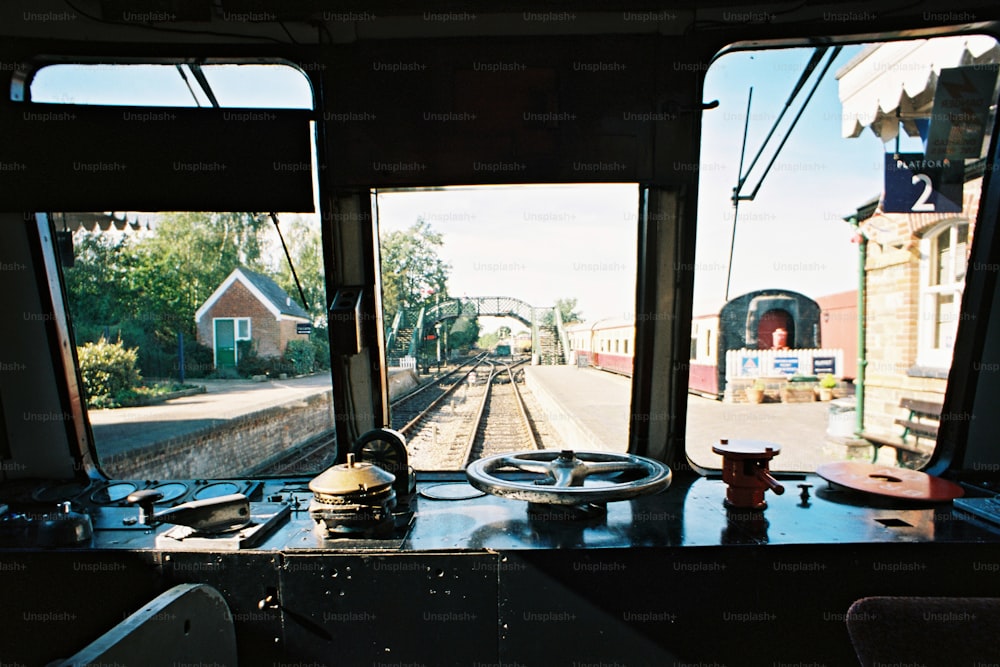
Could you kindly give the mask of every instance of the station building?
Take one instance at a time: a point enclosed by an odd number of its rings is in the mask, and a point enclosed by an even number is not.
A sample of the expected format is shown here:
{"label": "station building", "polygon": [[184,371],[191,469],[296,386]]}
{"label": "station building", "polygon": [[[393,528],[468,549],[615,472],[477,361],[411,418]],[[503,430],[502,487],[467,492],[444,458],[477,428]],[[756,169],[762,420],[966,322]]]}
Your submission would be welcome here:
{"label": "station building", "polygon": [[[935,163],[960,167],[952,192],[953,205],[940,208],[918,198],[910,212],[898,212],[898,206],[886,204],[892,196],[885,193],[860,205],[849,219],[859,232],[856,237],[863,262],[864,300],[860,301],[865,327],[863,389],[862,419],[864,436],[887,443],[901,440],[905,428],[897,421],[912,418],[905,404],[914,400],[937,406],[943,402],[957,329],[965,277],[982,188],[984,160],[959,158],[936,157]],[[870,130],[887,143],[887,168],[892,155],[898,158],[898,140],[900,128],[912,137],[922,137],[926,149],[937,115],[934,98],[950,93],[941,88],[942,69],[995,71],[994,64],[1000,61],[1000,49],[993,38],[972,35],[902,43],[886,43],[862,52],[837,73],[843,110],[843,136],[849,138]],[[907,442],[919,452],[932,452],[933,438],[914,439],[911,434]],[[980,133],[981,147],[989,140]],[[979,110],[985,118],[989,107]],[[934,157],[926,151],[928,162]]]}

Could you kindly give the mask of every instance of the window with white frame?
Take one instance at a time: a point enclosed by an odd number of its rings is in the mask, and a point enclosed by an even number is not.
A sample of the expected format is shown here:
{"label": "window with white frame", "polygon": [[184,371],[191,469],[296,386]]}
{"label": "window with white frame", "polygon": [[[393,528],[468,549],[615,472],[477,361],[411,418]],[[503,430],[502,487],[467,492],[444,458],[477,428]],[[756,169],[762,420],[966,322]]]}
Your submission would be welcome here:
{"label": "window with white frame", "polygon": [[237,341],[244,340],[251,340],[251,322],[250,318],[235,318],[235,338]]}
{"label": "window with white frame", "polygon": [[920,243],[920,289],[917,366],[931,368],[950,368],[968,259],[968,220],[956,219],[938,225],[925,234]]}

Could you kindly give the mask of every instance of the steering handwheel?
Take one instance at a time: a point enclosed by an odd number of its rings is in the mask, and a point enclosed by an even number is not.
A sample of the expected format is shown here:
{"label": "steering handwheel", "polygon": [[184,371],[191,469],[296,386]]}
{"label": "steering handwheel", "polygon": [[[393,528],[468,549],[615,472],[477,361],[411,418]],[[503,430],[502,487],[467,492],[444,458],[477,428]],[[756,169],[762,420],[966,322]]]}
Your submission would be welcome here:
{"label": "steering handwheel", "polygon": [[[540,504],[559,505],[579,505],[629,499],[637,496],[657,493],[667,488],[673,476],[668,466],[651,459],[634,455],[587,451],[583,452],[543,450],[497,455],[477,460],[467,466],[466,473],[470,484],[480,490],[498,496]],[[514,468],[524,471],[545,474],[544,478],[533,481],[515,481],[497,477],[492,473],[504,468]],[[589,476],[621,472],[622,480],[601,480],[588,486],[585,482]]]}

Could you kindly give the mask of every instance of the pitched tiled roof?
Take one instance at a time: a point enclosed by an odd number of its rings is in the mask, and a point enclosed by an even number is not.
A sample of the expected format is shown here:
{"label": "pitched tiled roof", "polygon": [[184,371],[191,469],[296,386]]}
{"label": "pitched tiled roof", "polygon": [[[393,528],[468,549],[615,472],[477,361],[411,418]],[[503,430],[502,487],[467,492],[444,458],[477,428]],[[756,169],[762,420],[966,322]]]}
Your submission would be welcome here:
{"label": "pitched tiled roof", "polygon": [[237,269],[267,298],[269,302],[283,314],[297,317],[310,318],[309,314],[295,300],[270,277],[241,267]]}

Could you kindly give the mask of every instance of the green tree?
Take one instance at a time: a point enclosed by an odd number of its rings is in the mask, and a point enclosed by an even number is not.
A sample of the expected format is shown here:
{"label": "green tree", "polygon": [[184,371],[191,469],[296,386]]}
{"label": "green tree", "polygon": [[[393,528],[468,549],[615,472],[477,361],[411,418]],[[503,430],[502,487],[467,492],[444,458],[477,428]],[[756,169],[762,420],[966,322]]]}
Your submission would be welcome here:
{"label": "green tree", "polygon": [[[318,223],[313,223],[300,217],[296,217],[287,222],[279,219],[282,235],[287,245],[294,267],[309,307],[309,312],[315,324],[320,327],[326,327],[326,295],[321,233]],[[283,251],[279,250],[280,258],[275,281],[296,300],[300,299],[293,275]],[[271,223],[272,231],[275,237],[275,243],[280,243]]]}
{"label": "green tree", "polygon": [[242,266],[257,271],[263,271],[261,233],[266,221],[262,217],[249,213],[230,212],[226,213],[174,213],[165,215],[156,225],[155,234],[141,242],[145,257],[141,265],[140,280],[152,289],[145,294],[148,307],[156,314],[158,333],[194,332],[194,314],[197,309],[235,268]]}
{"label": "green tree", "polygon": [[449,323],[448,338],[448,345],[449,349],[469,348],[473,346],[479,338],[480,330],[480,325],[477,317],[471,318],[462,316],[457,318]]}
{"label": "green tree", "polygon": [[143,307],[142,288],[136,281],[135,273],[141,262],[141,254],[134,240],[127,236],[117,238],[99,233],[82,232],[74,238],[74,265],[63,272],[78,344],[85,342],[96,342],[107,330],[118,329],[122,324],[139,316]]}
{"label": "green tree", "polygon": [[481,349],[492,349],[499,341],[499,335],[495,332],[490,332],[481,335],[478,339],[477,346]]}
{"label": "green tree", "polygon": [[[582,321],[582,314],[576,310],[577,303],[577,299],[572,297],[557,298],[554,307],[559,310],[563,324],[568,324]],[[554,325],[555,319],[553,311],[547,311],[542,318],[542,325]]]}
{"label": "green tree", "polygon": [[447,280],[451,267],[439,257],[438,250],[443,244],[443,236],[433,230],[425,220],[419,218],[409,228],[380,235],[383,306],[385,322],[390,322],[400,308],[417,309],[423,306],[428,307],[447,298]]}
{"label": "green tree", "polygon": [[196,354],[194,313],[233,269],[242,265],[254,270],[262,270],[262,219],[250,213],[170,213],[159,218],[151,235],[135,237],[98,233],[78,233],[75,238],[75,265],[65,270],[68,300],[78,344],[96,341],[101,336],[120,338],[128,348],[138,348],[139,367],[146,376],[176,375],[178,334],[184,334],[188,349],[187,360],[194,359]]}

